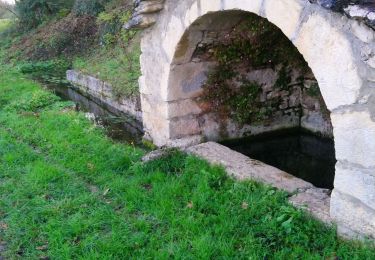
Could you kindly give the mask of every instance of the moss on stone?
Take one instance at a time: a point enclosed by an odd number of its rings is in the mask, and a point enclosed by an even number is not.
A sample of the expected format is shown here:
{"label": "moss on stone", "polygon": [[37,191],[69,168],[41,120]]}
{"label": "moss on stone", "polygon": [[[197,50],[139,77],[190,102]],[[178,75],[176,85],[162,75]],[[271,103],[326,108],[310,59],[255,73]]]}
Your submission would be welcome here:
{"label": "moss on stone", "polygon": [[250,15],[236,26],[227,34],[208,46],[201,46],[201,50],[197,50],[196,53],[201,53],[205,50],[210,50],[212,60],[216,61],[218,65],[209,73],[208,79],[204,87],[204,100],[209,102],[213,111],[221,115],[233,118],[236,122],[241,124],[258,122],[269,119],[274,112],[278,110],[280,104],[280,100],[270,100],[266,102],[260,102],[260,95],[263,87],[258,83],[247,80],[244,74],[238,71],[239,67],[249,70],[268,68],[276,69],[278,66],[279,73],[279,77],[274,86],[274,90],[288,90],[292,79],[291,73],[293,68],[298,68],[302,73],[309,70],[307,64],[300,53],[285,35],[275,26],[266,20],[255,15]]}

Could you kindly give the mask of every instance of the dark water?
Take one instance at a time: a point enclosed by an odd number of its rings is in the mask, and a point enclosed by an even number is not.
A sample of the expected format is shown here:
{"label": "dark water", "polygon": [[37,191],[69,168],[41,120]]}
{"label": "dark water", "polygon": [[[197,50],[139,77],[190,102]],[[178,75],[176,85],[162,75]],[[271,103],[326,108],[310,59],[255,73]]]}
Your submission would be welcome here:
{"label": "dark water", "polygon": [[287,133],[283,132],[275,133],[251,138],[225,142],[223,144],[235,150],[252,158],[273,166],[311,183],[317,187],[322,188],[332,189],[333,187],[336,160],[333,140],[325,138],[321,138],[311,134],[295,130]]}
{"label": "dark water", "polygon": [[100,100],[93,97],[89,97],[82,94],[72,86],[68,84],[44,84],[46,88],[52,91],[64,100],[69,100],[75,103],[76,109],[80,111],[86,112],[86,116],[100,126],[104,127],[108,136],[117,141],[138,144],[140,143],[143,135],[143,132],[141,123],[119,111],[114,108],[107,105],[100,101]]}

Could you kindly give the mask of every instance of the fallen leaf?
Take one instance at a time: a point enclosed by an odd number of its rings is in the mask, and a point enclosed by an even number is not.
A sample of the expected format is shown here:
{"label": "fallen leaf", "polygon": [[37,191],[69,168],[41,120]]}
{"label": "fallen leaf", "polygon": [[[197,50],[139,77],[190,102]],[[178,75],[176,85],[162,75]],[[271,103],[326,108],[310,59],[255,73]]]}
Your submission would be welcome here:
{"label": "fallen leaf", "polygon": [[36,250],[42,251],[46,251],[48,249],[48,245],[46,245],[48,244],[36,247]]}
{"label": "fallen leaf", "polygon": [[0,224],[0,228],[4,230],[7,230],[8,229],[8,225],[6,223],[2,222]]}
{"label": "fallen leaf", "polygon": [[189,202],[187,205],[187,208],[193,208],[194,207],[193,202]]}
{"label": "fallen leaf", "polygon": [[95,167],[95,165],[91,163],[87,163],[87,167],[89,170],[93,170]]}
{"label": "fallen leaf", "polygon": [[109,193],[110,189],[111,188],[108,188],[104,191],[103,196],[105,196]]}

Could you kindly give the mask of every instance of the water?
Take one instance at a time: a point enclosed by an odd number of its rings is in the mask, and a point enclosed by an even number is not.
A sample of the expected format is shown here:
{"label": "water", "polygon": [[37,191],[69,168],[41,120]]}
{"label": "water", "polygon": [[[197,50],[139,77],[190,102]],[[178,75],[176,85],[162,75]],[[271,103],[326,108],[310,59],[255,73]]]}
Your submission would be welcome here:
{"label": "water", "polygon": [[99,126],[104,127],[108,136],[117,141],[136,144],[140,144],[143,134],[142,124],[131,117],[116,109],[107,105],[96,98],[87,96],[82,94],[71,86],[67,84],[44,84],[46,88],[52,91],[64,100],[69,100],[74,102],[77,110],[85,112],[87,117],[93,121]]}
{"label": "water", "polygon": [[317,136],[297,130],[286,132],[279,132],[240,140],[223,142],[223,144],[234,150],[282,170],[311,183],[315,186],[321,188],[333,189],[333,184],[336,164],[334,144],[333,140],[325,138],[321,138]]}

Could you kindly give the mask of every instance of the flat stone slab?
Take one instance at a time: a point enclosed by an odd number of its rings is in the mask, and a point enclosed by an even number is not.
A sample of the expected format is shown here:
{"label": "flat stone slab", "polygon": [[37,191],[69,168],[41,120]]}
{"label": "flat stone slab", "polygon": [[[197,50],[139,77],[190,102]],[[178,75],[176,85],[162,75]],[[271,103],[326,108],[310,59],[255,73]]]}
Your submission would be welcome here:
{"label": "flat stone slab", "polygon": [[250,158],[229,148],[214,142],[208,142],[186,148],[186,152],[200,157],[212,164],[217,164],[224,167],[228,174],[239,180],[253,180],[267,184],[271,186],[295,194],[290,198],[290,202],[295,206],[303,209],[312,214],[312,216],[322,221],[327,224],[332,222],[329,212],[330,206],[330,190],[322,189],[317,188],[310,183],[296,177],[281,170],[256,160]]}
{"label": "flat stone slab", "polygon": [[274,167],[248,157],[229,148],[214,142],[208,142],[187,148],[187,152],[201,157],[214,164],[220,164],[226,169],[228,173],[237,179],[242,180],[251,179],[265,183],[279,189],[284,190],[290,193],[298,192],[300,190],[304,190],[315,187],[312,184],[305,181]]}
{"label": "flat stone slab", "polygon": [[329,213],[330,211],[330,190],[316,188],[312,188],[305,191],[296,194],[289,199],[289,200],[295,207],[303,209],[310,213],[311,215],[327,224],[333,223]]}

